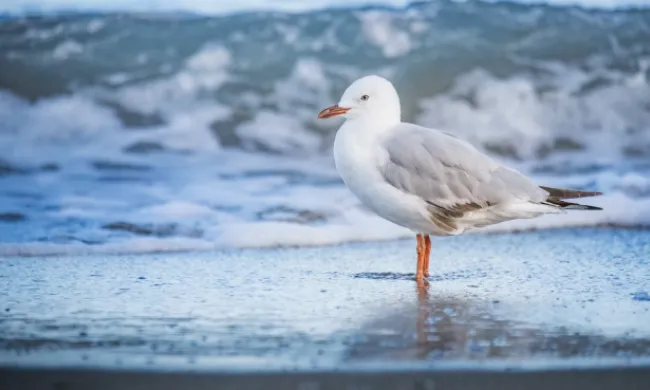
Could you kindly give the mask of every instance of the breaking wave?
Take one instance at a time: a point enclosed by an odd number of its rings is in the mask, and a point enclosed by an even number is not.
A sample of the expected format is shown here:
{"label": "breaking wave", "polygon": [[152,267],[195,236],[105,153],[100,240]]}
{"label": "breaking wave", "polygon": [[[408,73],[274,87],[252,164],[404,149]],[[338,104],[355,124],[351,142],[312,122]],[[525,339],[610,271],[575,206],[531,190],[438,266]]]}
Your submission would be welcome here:
{"label": "breaking wave", "polygon": [[606,207],[605,212],[570,214],[496,225],[487,231],[569,226],[650,226],[650,9],[604,10],[501,3],[434,1],[392,10],[374,7],[320,10],[301,13],[245,13],[222,16],[121,13],[63,14],[12,17],[0,20],[0,209],[1,255],[20,255],[79,252],[129,252],[293,245],[311,245],[402,237],[411,234],[365,211],[344,187],[333,167],[330,150],[338,123],[315,120],[316,112],[336,101],[350,80],[372,72],[392,79],[400,92],[406,120],[455,132],[488,153],[534,176],[542,184],[601,190],[609,194],[590,203]]}

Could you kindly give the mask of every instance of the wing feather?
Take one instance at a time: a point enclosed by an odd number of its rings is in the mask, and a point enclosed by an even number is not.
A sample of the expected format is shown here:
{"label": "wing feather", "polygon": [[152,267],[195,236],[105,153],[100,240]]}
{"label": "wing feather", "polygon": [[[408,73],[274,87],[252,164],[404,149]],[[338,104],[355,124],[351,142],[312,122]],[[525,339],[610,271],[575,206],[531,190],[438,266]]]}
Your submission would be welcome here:
{"label": "wing feather", "polygon": [[424,199],[430,206],[430,210],[440,224],[451,229],[455,226],[453,220],[462,217],[465,213],[509,202],[529,202],[540,203],[548,197],[548,193],[518,172],[501,165],[475,148],[471,144],[445,133],[411,124],[401,124],[382,142],[388,156],[381,169],[384,179],[394,187]]}

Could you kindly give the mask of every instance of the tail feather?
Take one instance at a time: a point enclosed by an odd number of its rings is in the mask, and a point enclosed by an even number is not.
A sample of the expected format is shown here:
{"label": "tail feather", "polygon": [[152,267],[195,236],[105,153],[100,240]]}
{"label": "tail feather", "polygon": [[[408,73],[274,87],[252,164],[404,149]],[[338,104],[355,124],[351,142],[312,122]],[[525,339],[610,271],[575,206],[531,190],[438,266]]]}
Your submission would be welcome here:
{"label": "tail feather", "polygon": [[594,206],[586,205],[564,201],[563,199],[570,199],[603,195],[601,192],[585,191],[567,189],[563,189],[543,186],[539,187],[546,191],[550,194],[549,195],[545,203],[551,205],[559,207],[563,209],[572,210],[602,210],[602,208]]}
{"label": "tail feather", "polygon": [[541,188],[549,193],[549,198],[558,199],[573,199],[577,198],[598,196],[602,195],[602,192],[589,191],[585,191],[566,189],[556,188],[544,186],[539,186]]}

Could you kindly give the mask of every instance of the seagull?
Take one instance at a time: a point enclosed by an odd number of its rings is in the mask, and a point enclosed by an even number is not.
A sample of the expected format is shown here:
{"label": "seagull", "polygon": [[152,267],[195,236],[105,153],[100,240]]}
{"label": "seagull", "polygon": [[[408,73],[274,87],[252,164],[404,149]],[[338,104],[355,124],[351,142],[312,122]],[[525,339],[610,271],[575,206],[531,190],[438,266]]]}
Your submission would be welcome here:
{"label": "seagull", "polygon": [[501,164],[463,140],[445,132],[401,121],[401,108],[398,93],[390,81],[379,76],[369,75],[356,80],[344,92],[338,104],[322,110],[318,115],[319,119],[341,116],[346,119],[336,134],[333,150],[336,168],[348,188],[362,203],[379,216],[414,232],[417,240],[417,266],[415,279],[420,283],[429,276],[430,236],[454,236],[469,230],[515,219],[527,219],[553,213],[562,213],[566,210],[602,210],[601,208],[569,202],[564,199],[603,195],[601,193],[539,186],[519,172]]}

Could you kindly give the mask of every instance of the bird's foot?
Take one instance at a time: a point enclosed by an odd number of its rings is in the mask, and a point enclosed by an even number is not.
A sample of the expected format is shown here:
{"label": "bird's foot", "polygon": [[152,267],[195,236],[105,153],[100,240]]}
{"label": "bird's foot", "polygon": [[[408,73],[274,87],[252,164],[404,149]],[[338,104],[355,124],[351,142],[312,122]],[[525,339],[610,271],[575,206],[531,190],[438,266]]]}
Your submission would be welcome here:
{"label": "bird's foot", "polygon": [[416,277],[416,282],[418,289],[418,291],[428,288],[429,284],[428,280],[427,279],[423,277],[419,278]]}

